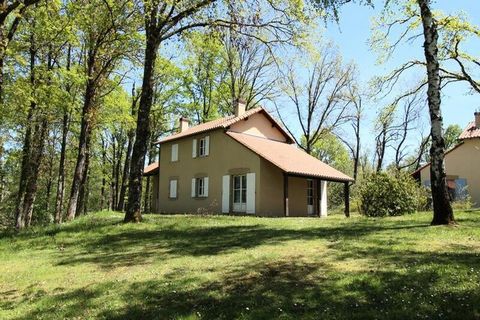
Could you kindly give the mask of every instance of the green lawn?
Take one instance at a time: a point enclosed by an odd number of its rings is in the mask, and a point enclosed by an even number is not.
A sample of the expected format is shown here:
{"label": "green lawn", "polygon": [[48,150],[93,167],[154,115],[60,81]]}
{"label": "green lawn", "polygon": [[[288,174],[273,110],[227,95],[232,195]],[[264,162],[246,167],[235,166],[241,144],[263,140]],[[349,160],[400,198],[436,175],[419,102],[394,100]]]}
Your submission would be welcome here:
{"label": "green lawn", "polygon": [[325,219],[303,218],[288,218],[276,219],[220,216],[214,217],[146,215],[144,223],[123,225],[121,214],[109,212],[93,214],[72,223],[33,230],[17,235],[9,233],[0,235],[0,319],[59,319],[70,318],[147,319],[151,318],[208,319],[412,319],[480,319],[480,212],[457,212],[458,227],[430,227],[431,214],[417,214],[405,217],[376,219],[334,216]]}

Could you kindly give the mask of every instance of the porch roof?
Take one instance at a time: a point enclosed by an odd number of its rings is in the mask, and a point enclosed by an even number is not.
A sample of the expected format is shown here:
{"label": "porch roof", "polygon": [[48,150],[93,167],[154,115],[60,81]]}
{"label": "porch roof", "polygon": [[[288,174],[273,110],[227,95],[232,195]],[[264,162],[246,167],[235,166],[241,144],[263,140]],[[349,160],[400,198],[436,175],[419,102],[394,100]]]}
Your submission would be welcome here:
{"label": "porch roof", "polygon": [[155,162],[151,164],[144,168],[143,175],[145,176],[149,176],[156,175],[159,171],[159,162]]}
{"label": "porch roof", "polygon": [[351,177],[335,169],[312,156],[309,155],[294,145],[245,134],[228,131],[226,134],[249,149],[276,166],[288,174],[301,176],[322,178],[329,181],[344,182],[355,181]]}

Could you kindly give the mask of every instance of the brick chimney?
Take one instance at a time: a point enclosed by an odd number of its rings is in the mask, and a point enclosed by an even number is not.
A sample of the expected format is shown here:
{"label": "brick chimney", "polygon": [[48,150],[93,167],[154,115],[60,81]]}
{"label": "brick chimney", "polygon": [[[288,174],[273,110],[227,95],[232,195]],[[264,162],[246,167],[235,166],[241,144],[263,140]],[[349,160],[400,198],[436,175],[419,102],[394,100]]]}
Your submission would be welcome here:
{"label": "brick chimney", "polygon": [[474,113],[475,119],[475,127],[478,129],[480,129],[480,111],[478,111]]}
{"label": "brick chimney", "polygon": [[246,101],[243,99],[240,98],[235,101],[235,115],[236,117],[240,116],[245,113],[246,109]]}
{"label": "brick chimney", "polygon": [[180,120],[180,126],[179,131],[182,132],[186,131],[189,127],[189,122],[188,118],[184,117],[181,117]]}

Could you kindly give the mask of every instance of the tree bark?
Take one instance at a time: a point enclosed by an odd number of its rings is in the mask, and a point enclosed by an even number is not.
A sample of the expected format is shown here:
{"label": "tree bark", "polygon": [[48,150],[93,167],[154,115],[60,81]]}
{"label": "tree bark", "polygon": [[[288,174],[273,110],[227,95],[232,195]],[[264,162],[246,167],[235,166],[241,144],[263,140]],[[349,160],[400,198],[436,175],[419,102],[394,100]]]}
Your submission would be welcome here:
{"label": "tree bark", "polygon": [[[72,220],[75,218],[76,214],[77,205],[82,183],[85,174],[87,153],[88,151],[88,142],[92,129],[92,111],[94,102],[95,90],[95,85],[92,79],[90,77],[87,82],[82,113],[81,126],[78,149],[77,160],[73,178],[71,192],[67,212],[67,220]],[[93,61],[90,61],[89,64],[91,69],[93,67]],[[92,72],[89,72],[91,77]],[[93,58],[89,59],[93,60]]]}
{"label": "tree bark", "polygon": [[[67,138],[69,129],[70,115],[67,107],[65,107],[64,112],[62,124],[62,133],[59,163],[57,189],[56,193],[55,210],[54,222],[58,224],[62,223],[63,209],[63,205],[65,193],[65,170],[66,152]],[[72,48],[70,44],[68,47],[66,67],[67,71],[70,71],[71,65],[71,52]],[[72,85],[68,84],[66,90],[70,95],[71,93]]]}
{"label": "tree bark", "polygon": [[102,211],[104,209],[104,205],[106,201],[106,175],[105,171],[106,165],[106,143],[104,140],[103,136],[101,137],[102,145],[102,177],[101,196],[101,202],[100,207]]}
{"label": "tree bark", "polygon": [[43,157],[43,151],[48,130],[48,124],[47,120],[45,116],[42,116],[41,124],[37,126],[38,128],[35,135],[37,143],[33,144],[33,148],[30,156],[29,166],[32,168],[30,172],[31,173],[26,185],[25,194],[25,198],[23,204],[23,215],[25,218],[25,226],[30,226],[33,214],[33,207],[36,197],[38,184],[37,183],[38,179],[39,171]]}
{"label": "tree bark", "polygon": [[133,145],[135,132],[131,130],[128,135],[128,139],[126,155],[125,157],[123,169],[122,180],[120,186],[120,190],[117,209],[119,211],[123,211],[125,206],[125,196],[126,194],[128,177],[130,172],[130,165]]}
{"label": "tree bark", "polygon": [[[26,127],[24,138],[22,153],[22,160],[19,183],[19,187],[17,195],[15,214],[15,225],[17,230],[25,228],[25,218],[23,209],[27,182],[28,181],[33,168],[29,165],[30,161],[32,146],[32,141],[33,121],[37,105],[35,101],[32,97],[28,111],[25,125]],[[29,51],[30,55],[30,83],[33,89],[35,82],[35,59],[36,55],[35,38],[33,33],[30,37],[30,47]]]}
{"label": "tree bark", "polygon": [[84,173],[82,179],[80,183],[80,189],[78,197],[77,205],[76,209],[75,216],[76,217],[80,216],[85,210],[86,203],[85,200],[87,196],[86,192],[86,185],[88,177],[89,166],[90,162],[90,135],[87,141],[87,146],[85,156],[85,162]]}
{"label": "tree bark", "polygon": [[127,208],[125,216],[124,222],[139,222],[142,220],[141,211],[142,182],[142,176],[148,144],[150,140],[150,112],[153,100],[153,93],[154,81],[153,77],[158,48],[160,40],[156,37],[155,26],[147,26],[146,34],[147,40],[145,52],[144,70],[142,88],[137,119],[136,137],[133,149],[130,170]]}
{"label": "tree bark", "polygon": [[430,167],[433,208],[433,216],[432,225],[442,225],[455,223],[453,212],[448,195],[444,165],[444,152],[445,144],[443,136],[443,121],[441,111],[441,99],[440,95],[441,87],[441,82],[439,73],[438,50],[437,42],[438,38],[437,24],[433,17],[430,7],[430,0],[417,0],[420,8],[424,38],[424,50],[428,79],[428,101],[431,124],[431,136],[432,142],[430,151],[431,163]]}
{"label": "tree bark", "polygon": [[60,154],[58,173],[58,180],[57,187],[55,213],[54,222],[58,224],[62,222],[63,209],[63,205],[65,190],[65,171],[66,149],[67,137],[68,133],[69,121],[69,115],[67,110],[65,110],[64,113],[62,125],[62,136]]}

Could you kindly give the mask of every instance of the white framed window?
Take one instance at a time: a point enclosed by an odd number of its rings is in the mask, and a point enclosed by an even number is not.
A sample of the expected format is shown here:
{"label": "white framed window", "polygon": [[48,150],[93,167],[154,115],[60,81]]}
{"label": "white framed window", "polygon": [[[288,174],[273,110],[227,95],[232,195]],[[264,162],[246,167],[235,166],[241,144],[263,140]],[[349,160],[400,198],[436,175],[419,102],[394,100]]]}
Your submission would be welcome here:
{"label": "white framed window", "polygon": [[192,181],[192,197],[200,197],[200,198],[204,197],[208,197],[208,190],[209,178],[207,177],[202,177],[200,178],[193,178]]}
{"label": "white framed window", "polygon": [[178,191],[178,180],[176,179],[171,179],[169,182],[169,198],[174,199],[178,198],[177,197]]}
{"label": "white framed window", "polygon": [[247,202],[247,175],[238,175],[233,177],[233,186],[232,184],[233,192],[233,211],[236,212],[246,212]]}
{"label": "white framed window", "polygon": [[209,136],[204,136],[206,137],[201,138],[198,143],[198,153],[199,157],[204,157],[209,155]]}
{"label": "white framed window", "polygon": [[175,162],[178,161],[178,144],[173,144],[171,147],[171,162]]}

